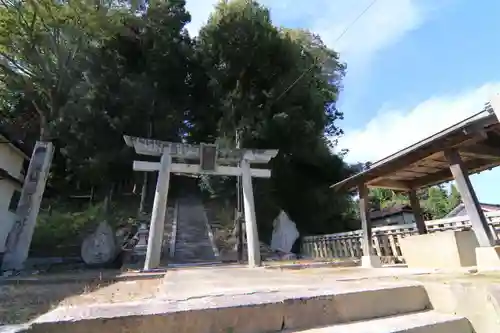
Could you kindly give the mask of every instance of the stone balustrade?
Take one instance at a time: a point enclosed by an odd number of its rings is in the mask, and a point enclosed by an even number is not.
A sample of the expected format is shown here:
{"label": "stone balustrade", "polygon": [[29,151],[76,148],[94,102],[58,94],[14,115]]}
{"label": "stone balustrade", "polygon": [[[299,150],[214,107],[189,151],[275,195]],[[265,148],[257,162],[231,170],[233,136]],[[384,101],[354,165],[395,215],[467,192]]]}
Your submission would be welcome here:
{"label": "stone balustrade", "polygon": [[[360,258],[362,255],[362,230],[315,236],[307,236],[302,239],[302,255],[314,258]],[[391,262],[404,263],[404,259],[399,244],[399,239],[412,235],[418,234],[415,223],[390,226],[378,227],[372,229],[372,241],[375,254]],[[430,233],[452,230],[467,230],[472,228],[468,216],[459,216],[457,217],[426,221],[427,230]],[[500,212],[491,212],[485,214],[489,222],[489,225],[498,240],[500,237]]]}

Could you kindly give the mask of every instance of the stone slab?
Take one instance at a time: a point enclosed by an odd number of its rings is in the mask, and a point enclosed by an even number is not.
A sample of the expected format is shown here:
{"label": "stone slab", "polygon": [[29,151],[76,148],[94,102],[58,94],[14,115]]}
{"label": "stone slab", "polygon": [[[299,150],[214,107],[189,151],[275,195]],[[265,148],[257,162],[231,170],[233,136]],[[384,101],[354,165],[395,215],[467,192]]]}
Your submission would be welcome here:
{"label": "stone slab", "polygon": [[[479,244],[473,231],[469,230],[467,231],[448,231],[405,237],[400,240],[401,251],[409,268],[456,268],[474,266],[476,265],[475,249]],[[439,252],[435,250],[439,248]]]}
{"label": "stone slab", "polygon": [[465,317],[470,321],[475,333],[483,333],[500,332],[500,312],[498,306],[498,297],[500,294],[500,284],[482,283],[476,283],[448,280],[449,281],[437,282],[427,281],[423,283],[434,309],[440,312],[454,314]]}
{"label": "stone slab", "polygon": [[477,247],[475,250],[476,258],[477,262],[477,266],[479,270],[483,270],[500,269],[500,246],[493,246],[491,247]]}
{"label": "stone slab", "polygon": [[202,267],[171,270],[166,274],[158,297],[170,300],[178,300],[205,296],[238,294],[251,292],[289,290],[315,288],[324,288],[328,290],[334,289],[340,291],[355,284],[359,288],[374,286],[389,285],[385,282],[371,282],[367,279],[374,278],[420,274],[432,274],[432,270],[417,270],[402,268],[390,268],[368,269],[356,267],[352,268],[319,268],[299,270],[283,270],[259,268],[250,269],[242,266],[234,265],[235,266]]}
{"label": "stone slab", "polygon": [[216,295],[172,301],[141,302],[112,305],[103,305],[69,308],[59,308],[38,318],[27,332],[67,332],[76,333],[93,331],[111,332],[153,332],[157,331],[180,332],[225,332],[232,329],[236,332],[243,333],[278,331],[285,327],[296,329],[310,328],[319,325],[328,325],[424,310],[430,307],[426,292],[421,285],[402,283],[392,283],[392,285],[365,287],[353,284],[348,288],[289,290],[247,293],[226,295]]}
{"label": "stone slab", "polygon": [[[301,331],[301,333],[395,333],[474,333],[469,322],[465,318],[447,314],[443,314],[431,311],[417,313],[390,317],[339,325],[310,329]],[[297,332],[295,331],[290,331],[286,333]]]}

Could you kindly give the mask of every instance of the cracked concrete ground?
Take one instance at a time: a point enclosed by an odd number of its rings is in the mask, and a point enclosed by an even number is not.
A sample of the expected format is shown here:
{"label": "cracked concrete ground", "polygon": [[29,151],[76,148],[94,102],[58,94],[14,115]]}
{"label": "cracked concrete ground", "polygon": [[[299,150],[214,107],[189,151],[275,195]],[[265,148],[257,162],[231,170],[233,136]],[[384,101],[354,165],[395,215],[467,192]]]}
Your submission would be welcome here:
{"label": "cracked concrete ground", "polygon": [[[345,279],[356,279],[370,275],[392,275],[398,273],[392,269],[385,269],[372,272],[358,268],[332,268],[324,270],[308,269],[302,271],[271,269],[249,269],[245,267],[236,265],[228,266],[179,268],[169,270],[163,279],[112,282],[100,281],[78,281],[72,282],[67,276],[63,276],[61,283],[55,283],[56,277],[49,279],[44,285],[44,277],[39,277],[39,281],[35,284],[26,283],[0,286],[0,324],[14,324],[26,322],[54,309],[59,308],[98,304],[118,304],[139,301],[143,302],[177,300],[192,298],[222,295],[234,295],[250,293],[284,291],[298,289],[321,288],[329,288],[339,284],[333,282]],[[303,275],[305,271],[309,272],[307,278]],[[324,272],[336,272],[327,274]]]}
{"label": "cracked concrete ground", "polygon": [[[239,267],[229,267],[206,268],[174,269],[166,274],[155,298],[132,302],[108,304],[97,304],[74,307],[60,307],[38,318],[33,324],[33,332],[41,332],[45,329],[55,329],[53,325],[57,326],[60,332],[84,332],[89,324],[95,330],[113,330],[135,327],[140,327],[143,332],[161,328],[166,331],[192,332],[203,331],[202,326],[211,327],[213,332],[220,331],[213,327],[245,327],[245,332],[269,331],[269,326],[278,332],[286,321],[288,327],[330,324],[333,319],[344,322],[361,319],[356,317],[358,313],[375,312],[382,308],[369,305],[374,302],[378,304],[392,296],[394,288],[398,289],[398,296],[394,302],[384,303],[384,310],[392,314],[422,310],[427,308],[428,298],[421,287],[404,281],[396,282],[358,280],[340,281],[344,274],[324,278],[324,274],[306,277],[293,271],[285,270],[251,269]],[[294,314],[303,312],[307,309],[308,315],[298,317]],[[388,270],[375,274],[384,276],[393,272]],[[327,314],[332,311],[338,314],[334,318]],[[363,271],[351,273],[360,276]],[[258,322],[251,318],[259,318]],[[364,307],[364,311],[357,311]]]}
{"label": "cracked concrete ground", "polygon": [[[382,287],[428,279],[472,279],[481,280],[478,276],[497,276],[500,281],[500,273],[471,274],[466,272],[437,272],[430,270],[415,270],[404,268],[363,269],[358,267],[342,268],[310,268],[299,270],[257,268],[253,269],[234,265],[232,266],[202,267],[181,268],[169,270],[162,279],[151,281],[120,282],[105,286],[100,286],[94,290],[79,295],[77,290],[70,296],[57,302],[51,306],[45,306],[41,311],[30,314],[29,320],[46,311],[45,320],[52,318],[74,316],[76,311],[82,315],[109,311],[113,312],[117,309],[135,311],[139,305],[145,311],[153,311],[156,305],[178,308],[224,303],[229,299],[245,299],[252,300],[280,298],[300,293],[306,294],[341,293],[356,290]],[[20,286],[15,297],[43,300],[45,294],[40,291],[48,286]],[[3,298],[5,308],[14,313],[25,305],[13,301],[9,306],[10,294]],[[1,321],[1,323],[19,323],[25,321],[18,317],[13,321]],[[60,285],[51,286],[62,292],[64,286]],[[51,296],[50,292],[46,294],[45,304],[49,302]]]}
{"label": "cracked concrete ground", "polygon": [[[266,292],[318,288],[335,288],[340,291],[345,288],[353,286],[361,287],[368,284],[365,278],[371,278],[396,276],[405,276],[429,273],[425,271],[396,268],[386,268],[369,270],[360,268],[340,268],[293,270],[271,270],[262,268],[252,269],[241,267],[202,267],[185,270],[178,270],[167,272],[161,285],[159,299],[168,300],[178,300],[187,298],[220,295],[227,295],[254,292]],[[304,275],[307,270],[309,274]]]}

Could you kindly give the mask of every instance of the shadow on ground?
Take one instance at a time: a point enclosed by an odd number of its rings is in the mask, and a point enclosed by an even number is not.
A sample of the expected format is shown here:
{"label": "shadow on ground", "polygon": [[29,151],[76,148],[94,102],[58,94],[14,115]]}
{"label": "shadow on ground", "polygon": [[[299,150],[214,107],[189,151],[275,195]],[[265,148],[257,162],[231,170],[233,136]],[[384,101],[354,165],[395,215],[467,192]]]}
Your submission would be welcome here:
{"label": "shadow on ground", "polygon": [[89,270],[80,272],[49,274],[18,278],[12,278],[0,280],[0,324],[16,324],[25,323],[61,305],[79,305],[105,301],[110,302],[128,301],[132,299],[153,297],[156,293],[161,279],[155,279],[131,281],[123,280],[119,281],[118,277],[123,276],[123,272],[116,270]]}

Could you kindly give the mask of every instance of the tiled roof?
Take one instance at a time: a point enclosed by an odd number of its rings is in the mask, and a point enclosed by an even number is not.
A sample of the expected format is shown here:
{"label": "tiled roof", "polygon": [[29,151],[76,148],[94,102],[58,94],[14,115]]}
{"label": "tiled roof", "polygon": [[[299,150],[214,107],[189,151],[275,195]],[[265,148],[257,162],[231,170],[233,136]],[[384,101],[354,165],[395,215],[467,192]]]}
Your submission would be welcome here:
{"label": "tiled roof", "polygon": [[405,212],[413,213],[412,212],[411,206],[402,204],[398,204],[393,206],[384,208],[380,210],[372,211],[370,213],[370,219],[377,219],[397,214]]}
{"label": "tiled roof", "polygon": [[0,135],[6,139],[10,143],[17,148],[22,151],[25,155],[30,156],[35,143],[35,141],[38,131],[38,120],[37,115],[27,112],[15,117],[9,117],[4,115],[0,115]]}

